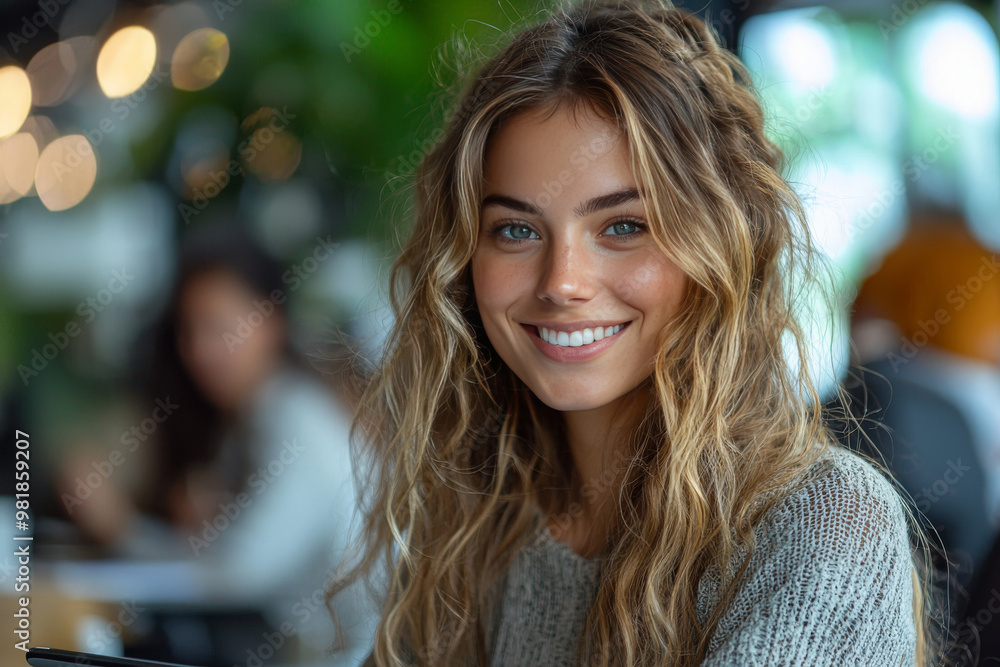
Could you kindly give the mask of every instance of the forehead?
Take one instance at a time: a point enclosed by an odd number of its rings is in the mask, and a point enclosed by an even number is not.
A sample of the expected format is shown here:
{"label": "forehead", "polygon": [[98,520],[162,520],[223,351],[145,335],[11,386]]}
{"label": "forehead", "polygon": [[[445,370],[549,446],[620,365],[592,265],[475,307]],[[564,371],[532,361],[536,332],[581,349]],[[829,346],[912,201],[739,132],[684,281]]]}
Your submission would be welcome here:
{"label": "forehead", "polygon": [[252,298],[254,294],[246,285],[229,270],[222,268],[211,268],[204,271],[198,272],[187,279],[181,289],[178,302],[178,310],[181,315],[186,315],[192,312],[215,308],[220,304],[228,306]]}
{"label": "forehead", "polygon": [[559,195],[601,194],[594,190],[608,191],[635,186],[626,140],[617,129],[586,106],[582,105],[573,110],[563,105],[551,113],[531,111],[518,114],[505,121],[490,141],[485,160],[485,194],[502,194],[533,202],[562,199]]}

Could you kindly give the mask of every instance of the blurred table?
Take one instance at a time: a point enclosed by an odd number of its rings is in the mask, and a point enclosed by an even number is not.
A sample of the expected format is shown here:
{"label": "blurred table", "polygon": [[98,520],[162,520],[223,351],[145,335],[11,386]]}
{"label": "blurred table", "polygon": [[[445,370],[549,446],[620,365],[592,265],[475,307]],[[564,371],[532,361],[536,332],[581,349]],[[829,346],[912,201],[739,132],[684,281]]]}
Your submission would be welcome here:
{"label": "blurred table", "polygon": [[[261,664],[276,667],[280,664],[309,665],[323,657],[305,654],[295,633],[283,634],[266,621],[259,609],[219,597],[209,598],[201,581],[202,572],[188,562],[82,561],[36,561],[32,570],[30,592],[0,596],[0,614],[10,620],[18,607],[18,597],[29,597],[31,646],[42,646],[109,655],[119,655],[205,666],[258,664],[252,658],[259,655]],[[23,652],[14,647],[14,641],[6,641],[0,649],[0,665],[25,664]]]}

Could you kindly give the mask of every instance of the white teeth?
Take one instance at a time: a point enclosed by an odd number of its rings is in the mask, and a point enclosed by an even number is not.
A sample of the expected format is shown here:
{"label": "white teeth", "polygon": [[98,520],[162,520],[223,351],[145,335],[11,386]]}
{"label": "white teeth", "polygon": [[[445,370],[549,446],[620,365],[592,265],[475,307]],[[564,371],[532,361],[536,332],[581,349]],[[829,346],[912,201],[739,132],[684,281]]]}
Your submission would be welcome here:
{"label": "white teeth", "polygon": [[582,330],[569,332],[552,330],[545,327],[538,327],[540,338],[551,344],[566,347],[577,347],[587,345],[618,333],[624,326],[620,324],[615,326],[588,328]]}

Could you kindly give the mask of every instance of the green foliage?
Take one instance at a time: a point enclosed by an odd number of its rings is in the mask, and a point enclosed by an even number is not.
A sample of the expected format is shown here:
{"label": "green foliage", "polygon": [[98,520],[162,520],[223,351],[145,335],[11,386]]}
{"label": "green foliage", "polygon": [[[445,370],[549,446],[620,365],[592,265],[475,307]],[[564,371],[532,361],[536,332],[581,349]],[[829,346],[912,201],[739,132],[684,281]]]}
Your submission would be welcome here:
{"label": "green foliage", "polygon": [[[348,232],[377,241],[391,237],[393,221],[378,215],[388,176],[405,171],[408,161],[399,159],[422,147],[440,124],[443,95],[435,73],[454,80],[454,42],[488,44],[502,41],[511,25],[534,11],[531,0],[483,0],[476,2],[453,0],[366,0],[353,2],[322,0],[251,2],[230,6],[236,0],[219,0],[213,7],[220,20],[219,28],[229,35],[232,54],[226,71],[216,84],[198,93],[177,93],[181,98],[171,111],[175,124],[181,115],[198,104],[219,104],[241,119],[261,106],[286,107],[297,115],[291,129],[307,144],[322,147],[325,163],[311,176],[336,180],[350,196],[347,204]],[[163,149],[150,137],[149,150]],[[300,173],[310,168],[304,157]],[[168,138],[173,127],[158,135]]]}

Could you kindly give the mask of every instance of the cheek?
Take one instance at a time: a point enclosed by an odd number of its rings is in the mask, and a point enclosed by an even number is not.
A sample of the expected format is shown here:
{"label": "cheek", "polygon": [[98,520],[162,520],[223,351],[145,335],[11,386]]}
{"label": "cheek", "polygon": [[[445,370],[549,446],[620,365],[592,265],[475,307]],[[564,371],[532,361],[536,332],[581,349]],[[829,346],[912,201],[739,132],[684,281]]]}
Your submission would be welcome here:
{"label": "cheek", "polygon": [[472,259],[472,277],[477,306],[484,321],[501,319],[507,308],[517,300],[525,290],[530,279],[526,271],[518,268],[514,262],[505,261],[503,257],[485,256]]}
{"label": "cheek", "polygon": [[234,347],[231,353],[233,365],[242,371],[248,371],[263,363],[270,353],[270,333],[265,325],[253,330],[249,336],[245,338],[241,344]]}
{"label": "cheek", "polygon": [[616,282],[619,298],[642,310],[673,309],[679,303],[685,284],[685,275],[677,266],[657,252],[649,251],[629,257],[615,272],[620,277]]}

